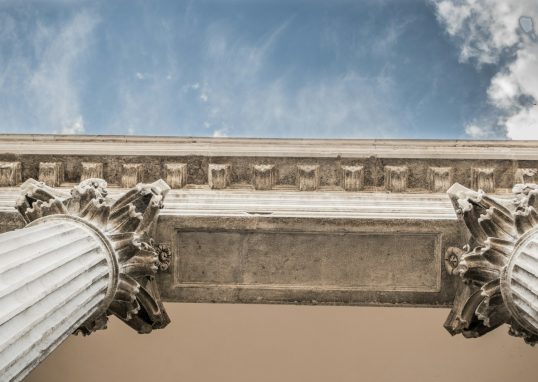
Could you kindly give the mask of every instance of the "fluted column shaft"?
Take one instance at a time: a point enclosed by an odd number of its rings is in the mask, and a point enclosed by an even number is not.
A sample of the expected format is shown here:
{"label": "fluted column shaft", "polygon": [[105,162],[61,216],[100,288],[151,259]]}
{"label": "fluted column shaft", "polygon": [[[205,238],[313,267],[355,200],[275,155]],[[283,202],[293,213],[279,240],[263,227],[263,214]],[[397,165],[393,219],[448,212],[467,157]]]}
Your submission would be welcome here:
{"label": "fluted column shaft", "polygon": [[78,218],[62,215],[53,215],[35,221],[24,228],[0,235],[0,381],[20,380],[34,367],[82,324],[89,319],[103,313],[110,303],[117,287],[118,277],[118,268],[114,254],[107,239],[92,225]]}

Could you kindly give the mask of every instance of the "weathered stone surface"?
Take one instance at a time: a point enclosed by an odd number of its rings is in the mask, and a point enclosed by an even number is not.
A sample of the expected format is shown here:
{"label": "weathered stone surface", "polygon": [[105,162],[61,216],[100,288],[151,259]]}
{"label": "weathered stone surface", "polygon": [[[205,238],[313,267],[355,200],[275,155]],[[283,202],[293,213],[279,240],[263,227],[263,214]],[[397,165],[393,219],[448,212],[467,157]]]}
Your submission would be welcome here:
{"label": "weathered stone surface", "polygon": [[[360,246],[360,239],[365,232],[374,234],[413,234],[441,235],[441,254],[446,253],[447,246],[462,246],[463,235],[447,198],[439,190],[447,185],[446,173],[439,170],[437,179],[431,180],[431,169],[452,168],[452,180],[471,188],[473,168],[494,168],[495,192],[502,197],[512,188],[518,169],[538,169],[538,144],[530,142],[391,141],[215,139],[203,138],[113,137],[0,136],[0,161],[20,161],[22,165],[22,180],[38,176],[39,162],[64,162],[66,182],[77,182],[81,176],[82,162],[102,162],[104,169],[104,176],[112,186],[109,191],[114,196],[122,184],[125,164],[139,163],[144,165],[139,173],[144,180],[153,181],[166,172],[167,164],[186,164],[186,181],[181,189],[171,190],[156,231],[160,241],[169,243],[169,253],[173,260],[167,272],[157,278],[166,299],[174,301],[213,301],[306,303],[347,304],[394,304],[451,305],[455,282],[441,270],[441,292],[352,290],[318,287],[319,280],[313,276],[305,286],[256,288],[251,285],[183,285],[175,288],[173,279],[176,256],[181,256],[177,243],[177,232],[217,232],[229,234],[238,233],[247,243],[255,230],[263,248],[270,248],[275,243],[261,240],[281,234],[309,235],[312,231],[327,235],[330,240],[339,235],[349,247]],[[209,164],[230,164],[233,172],[225,189],[221,190],[209,188]],[[314,192],[299,192],[299,165],[319,166],[319,186]],[[8,223],[21,224],[9,210],[16,198],[10,200],[3,188],[0,200],[0,229],[4,230]],[[396,181],[385,176],[386,166],[408,169],[407,177]],[[349,170],[346,182],[343,169]]]}
{"label": "weathered stone surface", "polygon": [[538,183],[538,169],[536,168],[519,168],[515,171],[514,180],[514,184],[537,183]]}
{"label": "weathered stone surface", "polygon": [[363,166],[363,174],[357,173],[363,181],[359,191],[370,192],[384,191],[384,166],[406,167],[410,169],[405,192],[431,192],[431,184],[428,172],[430,167],[449,167],[453,168],[452,181],[471,188],[472,168],[495,168],[495,192],[506,193],[512,188],[517,170],[538,168],[538,145],[532,142],[512,141],[481,142],[473,141],[383,141],[351,140],[273,140],[218,138],[120,137],[0,135],[0,161],[11,162],[20,161],[22,165],[22,180],[39,177],[39,162],[63,162],[65,172],[64,181],[68,183],[78,183],[82,175],[82,162],[102,162],[104,169],[104,179],[112,186],[122,186],[123,165],[127,163],[142,163],[141,181],[153,181],[166,174],[166,164],[183,163],[187,165],[188,175],[184,188],[208,185],[208,167],[210,163],[229,163],[234,171],[227,188],[238,188],[251,189],[254,184],[253,165],[274,165],[272,191],[284,188],[296,189],[298,182],[297,165],[319,165],[320,182],[318,190],[335,191],[346,189],[341,170],[346,166]]}
{"label": "weathered stone surface", "polygon": [[121,178],[121,186],[127,188],[133,187],[139,183],[143,181],[143,174],[144,168],[143,164],[139,163],[125,163],[122,165],[123,171]]}
{"label": "weathered stone surface", "polygon": [[298,191],[245,191],[233,190],[216,194],[208,190],[171,190],[158,224],[158,241],[169,241],[173,260],[169,271],[160,275],[159,284],[164,298],[171,301],[206,302],[333,304],[365,305],[372,304],[388,304],[446,306],[451,303],[454,290],[441,267],[441,256],[447,247],[461,244],[461,230],[446,194],[437,194],[433,196],[390,194],[334,193],[320,192],[318,197]]}
{"label": "weathered stone surface", "polygon": [[231,166],[228,164],[209,164],[208,173],[208,183],[211,189],[223,189],[229,186],[230,182],[231,172]]}
{"label": "weathered stone surface", "polygon": [[475,168],[474,166],[471,170],[471,188],[477,190],[482,190],[485,192],[495,192],[495,178],[494,174],[495,168]]}
{"label": "weathered stone surface", "polygon": [[[455,281],[447,278],[444,270],[440,271],[441,283],[440,291],[432,291],[442,265],[437,256],[445,253],[448,247],[462,245],[460,227],[448,198],[443,194],[408,194],[321,192],[229,190],[217,192],[207,189],[170,190],[155,231],[157,243],[167,242],[171,260],[169,269],[157,277],[160,292],[166,300],[196,302],[209,301],[259,303],[343,304],[356,305],[383,304],[448,306],[453,299]],[[249,259],[249,284],[224,282],[220,283],[179,283],[175,276],[179,272],[178,261],[184,261],[186,268],[193,267],[219,253],[225,252],[218,262],[218,274],[239,276],[245,270],[228,261],[238,241],[256,247],[255,256],[243,251],[241,256]],[[415,252],[409,254],[404,246],[391,252],[374,253],[376,241],[394,247],[401,234],[402,242],[411,241]],[[290,271],[275,274],[269,263],[284,265],[295,263],[305,267],[296,269],[303,285],[293,284],[293,276]],[[435,262],[435,270],[424,277],[425,284],[420,286],[415,271],[407,274],[413,261],[417,270],[432,270]],[[346,267],[346,257],[351,263],[350,271],[340,287],[334,284],[337,272],[345,272],[340,267]],[[11,200],[5,196],[5,204],[0,203],[0,218],[16,199],[15,193]],[[310,265],[308,253],[312,251],[312,256],[325,256],[324,262]],[[274,277],[274,284],[256,284],[254,273],[262,279]],[[332,283],[325,286],[321,274],[322,270],[332,277]],[[110,189],[112,199],[123,193],[122,189]],[[400,261],[407,265],[405,274],[399,275]],[[199,248],[190,239],[204,237]],[[432,240],[439,242],[440,250],[432,250]],[[355,276],[367,278],[357,280],[361,285],[351,283]],[[361,283],[365,281],[374,281],[370,289]],[[367,274],[368,269],[385,277]],[[183,245],[183,237],[190,238]]]}
{"label": "weathered stone surface", "polygon": [[104,177],[103,164],[104,163],[96,162],[82,162],[82,166],[81,181],[94,178],[102,179]]}
{"label": "weathered stone surface", "polygon": [[320,174],[319,165],[297,165],[298,173],[298,186],[299,190],[304,191],[314,191],[319,188],[320,180]]}
{"label": "weathered stone surface", "polygon": [[15,186],[21,183],[22,179],[22,171],[20,162],[0,162],[0,187],[11,186]]}
{"label": "weathered stone surface", "polygon": [[167,184],[173,189],[177,189],[182,188],[187,184],[187,163],[165,163],[166,180]]}
{"label": "weathered stone surface", "polygon": [[64,180],[64,166],[62,162],[40,162],[39,165],[39,181],[43,182],[49,186],[54,187],[59,187]]}
{"label": "weathered stone surface", "polygon": [[364,166],[342,166],[342,186],[345,191],[358,191],[364,189]]}
{"label": "weathered stone surface", "polygon": [[272,189],[276,182],[278,176],[278,172],[275,166],[270,164],[253,165],[253,185],[256,190],[268,190]]}
{"label": "weathered stone surface", "polygon": [[[510,324],[512,334],[524,337],[527,342],[536,342],[538,317],[536,269],[538,240],[535,236],[537,187],[527,186],[516,189],[516,198],[507,194],[515,179],[527,183],[534,179],[538,165],[538,144],[531,142],[365,141],[212,139],[136,137],[32,137],[0,135],[0,161],[20,163],[20,180],[40,176],[54,186],[74,182],[100,172],[113,186],[105,196],[101,187],[52,188],[40,185],[18,201],[27,223],[45,216],[53,220],[64,214],[73,214],[102,229],[118,256],[118,276],[124,281],[107,310],[141,332],[166,325],[167,319],[160,305],[160,296],[169,301],[253,303],[455,306],[446,326],[454,333],[479,336],[504,322]],[[493,199],[475,192],[457,199],[457,213],[461,213],[474,238],[464,247],[466,237],[446,195],[442,193],[452,181],[497,193]],[[15,196],[9,180],[0,184],[0,232],[25,225],[13,211]],[[127,187],[158,178],[164,172],[176,189],[169,192],[163,208],[161,187],[140,186],[121,197]],[[76,324],[84,334],[104,326],[107,316],[100,315]],[[457,273],[466,278],[466,287],[457,291]],[[158,210],[162,214],[155,225]]]}
{"label": "weathered stone surface", "polygon": [[283,232],[267,230],[255,231],[239,231],[185,232],[178,230],[176,239],[178,254],[175,265],[175,285],[180,288],[183,284],[228,285],[239,285],[252,288],[300,288],[305,290],[319,288],[350,290],[439,292],[441,284],[440,238],[438,234],[405,234],[361,233]]}
{"label": "weathered stone surface", "polygon": [[384,183],[386,191],[397,192],[402,192],[407,190],[408,182],[409,170],[407,166],[384,166]]}
{"label": "weathered stone surface", "polygon": [[429,189],[433,192],[446,192],[450,187],[454,183],[452,182],[453,174],[453,169],[450,167],[429,167],[428,172],[428,177]]}

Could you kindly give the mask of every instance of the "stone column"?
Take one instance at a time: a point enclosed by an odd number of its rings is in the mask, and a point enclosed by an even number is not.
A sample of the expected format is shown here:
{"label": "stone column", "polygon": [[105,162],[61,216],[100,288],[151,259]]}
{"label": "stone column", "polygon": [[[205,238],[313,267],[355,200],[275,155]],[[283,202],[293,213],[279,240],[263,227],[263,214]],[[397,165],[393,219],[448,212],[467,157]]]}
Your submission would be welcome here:
{"label": "stone column", "polygon": [[445,328],[453,335],[460,333],[469,338],[478,337],[504,324],[510,325],[509,334],[523,338],[528,343],[534,345],[538,340],[538,184],[518,184],[513,189],[513,198],[496,198],[486,195],[481,189],[477,192],[455,183],[448,191],[457,213],[469,230],[469,244],[462,249],[450,248],[446,254],[445,263],[449,273],[460,276],[463,280],[456,295],[452,310],[445,324]]}
{"label": "stone column", "polygon": [[106,183],[99,179],[89,179],[77,186],[69,193],[60,192],[34,180],[27,181],[22,186],[23,194],[16,205],[28,224],[25,228],[0,234],[0,379],[9,381],[22,379],[69,335],[75,332],[86,334],[106,327],[107,317],[112,313],[142,334],[166,326],[169,320],[160,301],[153,277],[157,270],[168,267],[168,256],[148,237],[168,188],[162,180],[149,185],[139,184],[117,200],[107,198]]}

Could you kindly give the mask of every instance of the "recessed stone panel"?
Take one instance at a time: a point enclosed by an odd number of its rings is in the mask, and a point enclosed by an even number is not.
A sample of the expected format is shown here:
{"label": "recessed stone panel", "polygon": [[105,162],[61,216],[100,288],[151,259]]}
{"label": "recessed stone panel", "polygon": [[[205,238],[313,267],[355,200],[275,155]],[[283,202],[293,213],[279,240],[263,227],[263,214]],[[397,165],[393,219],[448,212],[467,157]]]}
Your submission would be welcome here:
{"label": "recessed stone panel", "polygon": [[440,239],[437,233],[403,234],[279,232],[237,231],[229,232],[193,232],[177,231],[177,254],[175,268],[175,285],[198,284],[241,285],[251,286],[312,289],[320,287],[331,289],[385,291],[438,291],[440,287]]}

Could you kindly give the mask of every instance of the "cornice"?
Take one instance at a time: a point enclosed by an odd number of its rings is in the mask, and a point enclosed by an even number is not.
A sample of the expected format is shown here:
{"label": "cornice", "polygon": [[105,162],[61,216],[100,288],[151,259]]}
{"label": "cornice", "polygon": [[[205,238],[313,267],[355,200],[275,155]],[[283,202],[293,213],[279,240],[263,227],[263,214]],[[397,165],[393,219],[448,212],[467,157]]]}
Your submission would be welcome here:
{"label": "cornice", "polygon": [[365,158],[373,156],[379,158],[404,158],[483,159],[538,160],[538,141],[474,141],[452,140],[371,140],[349,139],[278,139],[182,137],[74,135],[36,135],[0,134],[0,153],[26,154],[85,155],[140,155],[163,156],[184,156],[199,155],[203,156],[254,157],[300,157],[323,158]]}

